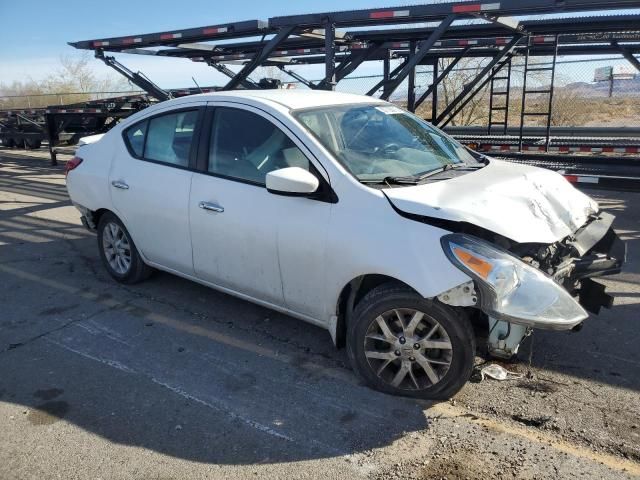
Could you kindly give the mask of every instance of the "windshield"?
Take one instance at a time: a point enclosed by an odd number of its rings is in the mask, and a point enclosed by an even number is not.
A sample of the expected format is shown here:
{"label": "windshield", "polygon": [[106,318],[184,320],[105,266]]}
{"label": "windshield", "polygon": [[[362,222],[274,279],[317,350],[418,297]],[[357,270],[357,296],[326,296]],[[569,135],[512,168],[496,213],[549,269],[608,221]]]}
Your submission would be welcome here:
{"label": "windshield", "polygon": [[414,178],[458,164],[469,163],[478,164],[472,155],[459,143],[418,117],[390,104],[357,104],[307,109],[292,113],[358,180],[365,182],[381,182],[389,178]]}

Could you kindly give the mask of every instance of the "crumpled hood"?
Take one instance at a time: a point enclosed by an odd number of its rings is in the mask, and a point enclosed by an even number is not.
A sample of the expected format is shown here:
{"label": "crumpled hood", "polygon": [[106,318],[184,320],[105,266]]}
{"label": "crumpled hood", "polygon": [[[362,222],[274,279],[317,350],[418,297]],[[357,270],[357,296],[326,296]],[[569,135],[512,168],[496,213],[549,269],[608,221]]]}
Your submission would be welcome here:
{"label": "crumpled hood", "polygon": [[396,208],[406,213],[454,221],[467,222],[491,231],[519,243],[539,243],[550,244],[565,238],[586,223],[588,216],[599,210],[598,204],[573,186],[559,174],[545,169],[500,161],[492,159],[487,167],[454,178],[415,186],[385,189],[384,192]]}

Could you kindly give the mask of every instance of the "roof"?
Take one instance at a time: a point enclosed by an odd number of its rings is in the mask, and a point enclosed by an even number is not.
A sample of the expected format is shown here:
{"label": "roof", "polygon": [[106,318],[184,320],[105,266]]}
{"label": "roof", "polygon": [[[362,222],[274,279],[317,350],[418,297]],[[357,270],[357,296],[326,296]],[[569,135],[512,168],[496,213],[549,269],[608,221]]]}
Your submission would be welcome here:
{"label": "roof", "polygon": [[342,104],[367,103],[382,103],[382,101],[372,97],[361,95],[330,91],[314,90],[299,90],[271,89],[269,90],[239,90],[208,93],[202,95],[214,100],[221,98],[230,99],[250,99],[263,103],[268,103],[273,102],[292,110],[314,107],[319,107]]}

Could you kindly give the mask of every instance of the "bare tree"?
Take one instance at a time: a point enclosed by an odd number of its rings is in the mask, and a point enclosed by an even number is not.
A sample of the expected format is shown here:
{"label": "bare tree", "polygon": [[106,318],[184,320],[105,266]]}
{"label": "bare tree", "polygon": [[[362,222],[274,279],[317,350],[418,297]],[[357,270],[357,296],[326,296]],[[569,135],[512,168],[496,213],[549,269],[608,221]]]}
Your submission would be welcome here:
{"label": "bare tree", "polygon": [[59,60],[60,64],[56,71],[41,80],[28,79],[23,81],[15,81],[9,84],[0,82],[0,108],[33,108],[62,103],[76,103],[90,100],[97,97],[90,92],[109,92],[127,90],[131,89],[125,78],[114,76],[98,76],[92,68],[90,57],[87,53],[73,56],[62,56]]}

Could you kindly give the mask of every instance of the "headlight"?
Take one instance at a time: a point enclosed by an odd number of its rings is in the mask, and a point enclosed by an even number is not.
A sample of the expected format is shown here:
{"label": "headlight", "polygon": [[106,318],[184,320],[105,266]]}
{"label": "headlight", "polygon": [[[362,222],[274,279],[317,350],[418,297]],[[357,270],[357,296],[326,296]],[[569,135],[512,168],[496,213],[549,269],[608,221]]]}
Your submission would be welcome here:
{"label": "headlight", "polygon": [[587,313],[571,295],[551,278],[539,270],[527,264],[517,257],[486,242],[475,237],[463,234],[453,234],[442,237],[441,242],[445,253],[454,265],[476,280],[476,285],[480,289],[481,309],[492,317],[510,322],[539,328],[556,329],[568,329],[578,324],[588,317]]}

